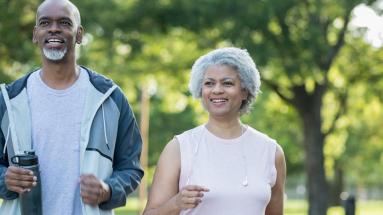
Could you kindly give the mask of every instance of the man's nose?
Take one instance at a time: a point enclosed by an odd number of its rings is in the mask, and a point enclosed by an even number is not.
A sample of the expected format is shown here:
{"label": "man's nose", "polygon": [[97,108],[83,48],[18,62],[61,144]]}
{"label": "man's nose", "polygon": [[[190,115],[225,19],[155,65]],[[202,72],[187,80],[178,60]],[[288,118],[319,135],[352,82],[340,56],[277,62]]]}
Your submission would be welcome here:
{"label": "man's nose", "polygon": [[60,26],[58,22],[54,21],[55,22],[52,22],[49,28],[49,32],[56,33],[56,32],[60,32],[61,30]]}

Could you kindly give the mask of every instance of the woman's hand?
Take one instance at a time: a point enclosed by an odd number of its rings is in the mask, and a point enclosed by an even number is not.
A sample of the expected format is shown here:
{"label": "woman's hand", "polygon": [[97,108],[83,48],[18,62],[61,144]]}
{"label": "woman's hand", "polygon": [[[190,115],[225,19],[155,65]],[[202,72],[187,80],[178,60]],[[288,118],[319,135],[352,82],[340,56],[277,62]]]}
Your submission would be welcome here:
{"label": "woman's hand", "polygon": [[180,149],[178,140],[175,138],[167,144],[160,157],[156,169],[148,200],[143,215],[179,215],[181,211],[197,207],[201,202],[205,193],[210,190],[200,185],[187,185],[180,189],[179,184],[181,164]]}
{"label": "woman's hand", "polygon": [[208,192],[210,190],[206,188],[201,186],[195,185],[187,185],[175,196],[175,200],[176,206],[178,209],[183,210],[194,208],[198,206],[202,201],[202,197],[204,196],[204,192]]}

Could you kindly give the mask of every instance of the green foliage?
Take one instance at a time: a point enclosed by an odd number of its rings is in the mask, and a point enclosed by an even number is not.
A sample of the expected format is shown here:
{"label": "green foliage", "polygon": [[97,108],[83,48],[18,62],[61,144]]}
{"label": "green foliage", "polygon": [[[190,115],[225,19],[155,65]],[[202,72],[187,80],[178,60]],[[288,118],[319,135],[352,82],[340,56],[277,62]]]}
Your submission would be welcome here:
{"label": "green foliage", "polygon": [[[381,201],[356,201],[356,215],[380,215],[383,209]],[[306,215],[307,207],[307,202],[300,200],[287,200],[285,204],[284,215]],[[139,206],[138,200],[134,198],[130,198],[127,205],[125,207],[117,209],[116,212],[117,215],[138,215],[137,209]],[[344,209],[341,207],[331,207],[327,214],[330,215],[337,215],[344,214]]]}
{"label": "green foliage", "polygon": [[341,100],[335,99],[340,96],[345,102],[346,110],[343,116],[337,122],[335,131],[326,141],[327,160],[331,163],[337,162],[343,169],[347,171],[349,176],[346,181],[350,184],[374,184],[378,183],[383,172],[380,167],[383,163],[383,133],[380,129],[383,125],[382,89],[383,85],[382,79],[383,75],[383,53],[381,49],[376,49],[362,42],[360,38],[348,37],[349,44],[343,49],[342,54],[338,59],[336,66],[330,71],[331,87],[331,91],[325,100],[326,105],[333,108],[324,109],[325,120],[324,127],[328,126],[328,121],[333,118],[337,109],[341,108]]}
{"label": "green foliage", "polygon": [[36,64],[37,57],[34,44],[32,42],[32,33],[35,21],[34,11],[38,2],[37,0],[24,0],[16,1],[2,0],[0,3],[0,66],[0,82],[9,82],[13,79],[21,74],[25,73],[24,69],[29,70]]}
{"label": "green foliage", "polygon": [[258,130],[264,132],[277,141],[282,147],[286,155],[286,159],[289,175],[290,175],[302,172],[303,166],[302,160],[304,160],[303,146],[302,141],[303,137],[301,132],[299,119],[295,110],[291,106],[287,105],[276,95],[268,91],[264,91],[259,96],[254,105],[251,113],[242,117],[243,121]]}
{"label": "green foliage", "polygon": [[[170,113],[165,113],[153,108],[151,113],[150,130],[150,140],[149,155],[150,153],[149,164],[152,165],[156,165],[159,156],[161,152],[164,147],[175,135],[180,134],[184,131],[192,128],[198,125],[195,121],[194,112],[188,105],[182,112]],[[157,102],[161,102],[156,99],[155,100],[152,105],[155,106]],[[163,132],[157,132],[161,130]]]}
{"label": "green foliage", "polygon": [[[322,132],[330,131],[335,118],[335,129],[326,140],[325,152],[328,175],[331,179],[333,165],[337,163],[348,172],[350,183],[378,183],[383,172],[378,168],[383,164],[382,125],[383,52],[370,46],[361,40],[359,35],[354,36],[346,31],[343,50],[334,50],[342,30],[341,24],[347,22],[346,15],[358,3],[370,4],[374,1],[343,0],[339,1],[318,0],[268,0],[262,1],[240,0],[142,0],[75,0],[75,4],[79,7],[86,32],[83,45],[79,47],[80,63],[110,77],[123,88],[138,118],[140,113],[140,91],[142,83],[149,83],[151,96],[149,165],[155,165],[162,148],[174,136],[203,122],[207,117],[198,100],[191,99],[187,89],[190,68],[196,58],[207,51],[217,47],[233,45],[246,48],[256,61],[264,81],[272,81],[287,99],[294,98],[293,86],[302,86],[308,96],[314,93],[315,87],[328,81],[322,109]],[[40,1],[34,0],[1,0],[0,5],[0,82],[8,82],[39,65],[39,52],[31,41],[36,7]],[[275,94],[275,89],[263,83],[262,91],[251,114],[243,116],[243,121],[276,139],[285,150],[289,174],[303,171],[304,150],[302,124],[297,110]],[[338,54],[336,58],[331,58],[332,50]],[[342,115],[337,118],[338,110]]]}

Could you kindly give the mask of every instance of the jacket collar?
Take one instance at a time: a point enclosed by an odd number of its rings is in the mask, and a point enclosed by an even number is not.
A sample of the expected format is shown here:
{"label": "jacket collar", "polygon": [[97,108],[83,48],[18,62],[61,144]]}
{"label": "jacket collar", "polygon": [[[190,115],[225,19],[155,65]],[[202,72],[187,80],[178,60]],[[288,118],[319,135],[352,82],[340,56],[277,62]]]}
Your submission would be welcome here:
{"label": "jacket collar", "polygon": [[[107,78],[104,76],[99,74],[84,66],[79,66],[84,69],[89,74],[89,78],[92,85],[99,91],[104,94],[105,93],[111,88],[114,84],[112,80]],[[36,69],[17,80],[6,86],[7,92],[8,90],[9,99],[11,99],[15,97],[21,92],[23,88],[27,87],[27,81],[30,75],[34,72],[40,69],[41,68]]]}

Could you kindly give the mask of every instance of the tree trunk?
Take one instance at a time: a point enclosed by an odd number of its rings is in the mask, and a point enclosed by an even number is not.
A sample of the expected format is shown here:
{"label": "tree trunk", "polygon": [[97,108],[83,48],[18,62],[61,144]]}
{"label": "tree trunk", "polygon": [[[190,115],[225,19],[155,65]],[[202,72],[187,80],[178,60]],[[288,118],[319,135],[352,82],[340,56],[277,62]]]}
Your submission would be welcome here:
{"label": "tree trunk", "polygon": [[316,119],[314,112],[310,115],[306,115],[303,120],[304,120],[304,138],[306,154],[306,170],[308,178],[308,182],[307,183],[308,187],[309,209],[309,215],[326,215],[328,205],[327,204],[328,195],[327,186],[324,167],[324,160],[323,147],[324,143],[323,136],[321,132],[321,124],[320,119]]}
{"label": "tree trunk", "polygon": [[306,155],[305,160],[307,176],[308,198],[309,202],[309,208],[308,215],[326,215],[328,204],[328,189],[325,175],[323,145],[324,147],[324,135],[321,130],[322,121],[321,118],[321,113],[323,93],[325,88],[324,86],[316,86],[314,92],[310,93],[306,91],[304,86],[296,86],[294,90],[294,104],[298,110],[303,123],[305,155]]}
{"label": "tree trunk", "polygon": [[334,168],[334,179],[332,183],[331,184],[330,195],[331,193],[329,205],[332,206],[340,206],[341,204],[341,200],[340,196],[343,191],[344,187],[344,177],[343,170],[339,165],[339,161],[335,161]]}

